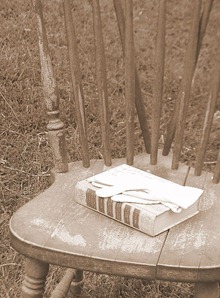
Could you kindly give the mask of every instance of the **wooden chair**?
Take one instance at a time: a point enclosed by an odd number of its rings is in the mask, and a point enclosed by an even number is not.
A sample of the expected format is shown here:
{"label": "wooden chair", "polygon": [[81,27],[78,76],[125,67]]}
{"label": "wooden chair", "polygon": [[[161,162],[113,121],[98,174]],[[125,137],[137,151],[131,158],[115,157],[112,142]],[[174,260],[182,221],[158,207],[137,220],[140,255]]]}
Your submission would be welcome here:
{"label": "wooden chair", "polygon": [[[126,113],[126,158],[112,159],[107,88],[107,81],[100,9],[98,0],[92,0],[96,57],[96,68],[97,82],[103,150],[103,159],[89,160],[86,121],[80,66],[75,32],[69,0],[64,0],[64,6],[70,65],[74,94],[82,160],[68,164],[65,143],[65,131],[63,122],[59,119],[59,101],[56,83],[53,74],[41,4],[41,0],[33,0],[37,21],[43,90],[49,117],[48,134],[54,157],[55,168],[52,172],[53,182],[52,186],[22,207],[14,214],[10,222],[11,246],[27,258],[26,271],[22,288],[22,297],[31,298],[43,297],[46,278],[50,263],[69,268],[64,277],[53,293],[51,297],[65,297],[70,289],[75,296],[79,295],[83,285],[83,270],[87,271],[152,280],[156,279],[170,281],[191,282],[195,283],[195,297],[218,297],[218,282],[220,278],[220,202],[219,198],[220,156],[217,162],[214,174],[202,171],[203,163],[216,105],[220,78],[220,54],[219,49],[214,61],[209,96],[203,129],[194,169],[179,162],[181,154],[186,116],[189,105],[190,90],[202,40],[209,17],[212,1],[207,1],[203,8],[200,0],[193,1],[191,25],[188,45],[185,55],[184,69],[179,96],[176,101],[174,112],[168,127],[163,151],[159,150],[160,125],[164,71],[165,41],[165,20],[166,0],[159,0],[158,23],[155,56],[155,72],[153,92],[151,133],[149,127],[134,58],[134,50],[132,0],[125,0],[124,13],[119,0],[114,0],[114,4],[124,53]],[[199,204],[201,212],[194,217],[155,237],[151,237],[74,203],[74,188],[78,181],[125,162],[180,184],[201,187],[205,190]],[[138,116],[147,153],[134,156],[134,123],[135,107]],[[172,157],[168,156],[175,134],[175,140]]]}

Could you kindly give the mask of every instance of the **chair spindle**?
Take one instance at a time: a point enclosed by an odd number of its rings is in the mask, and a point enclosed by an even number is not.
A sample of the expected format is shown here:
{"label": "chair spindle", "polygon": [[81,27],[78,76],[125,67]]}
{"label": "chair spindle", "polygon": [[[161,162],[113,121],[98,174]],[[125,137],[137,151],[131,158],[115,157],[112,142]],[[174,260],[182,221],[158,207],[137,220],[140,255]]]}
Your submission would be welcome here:
{"label": "chair spindle", "polygon": [[[199,27],[199,33],[197,49],[196,62],[197,62],[199,55],[203,38],[205,33],[209,18],[210,13],[212,6],[213,0],[208,0],[205,4],[202,15],[201,15]],[[178,103],[178,99],[175,104],[173,113],[170,121],[168,125],[166,137],[164,146],[163,150],[163,154],[164,156],[168,155],[174,138],[176,128],[177,114],[178,108],[177,110]],[[182,89],[183,91],[182,86],[184,82],[184,78],[181,83],[180,92]]]}
{"label": "chair spindle", "polygon": [[80,297],[80,293],[81,293],[84,281],[83,280],[83,270],[67,269],[63,277],[54,290],[51,295],[50,298],[64,298],[68,296],[69,297]]}
{"label": "chair spindle", "polygon": [[76,35],[75,30],[71,8],[70,1],[68,0],[64,0],[64,11],[65,15],[66,31],[68,43],[68,50],[70,63],[70,67],[72,82],[73,89],[74,93],[76,108],[76,114],[79,132],[80,143],[82,152],[82,159],[84,167],[89,167],[90,165],[88,145],[87,136],[87,129],[85,112],[84,97],[82,86],[82,80],[81,71],[78,52]]}
{"label": "chair spindle", "polygon": [[155,62],[153,90],[152,113],[152,123],[151,128],[152,126],[151,143],[151,156],[150,160],[153,165],[157,163],[157,158],[159,141],[160,131],[160,121],[162,105],[163,86],[164,70],[165,48],[165,44],[166,10],[166,0],[160,0],[159,6],[158,23],[156,43],[155,56]]}
{"label": "chair spindle", "polygon": [[216,164],[214,171],[213,179],[213,183],[217,183],[216,184],[220,182],[220,150],[219,150],[217,163]]}
{"label": "chair spindle", "polygon": [[41,67],[41,75],[44,98],[46,102],[47,112],[49,116],[49,122],[47,126],[50,144],[52,149],[55,166],[57,172],[68,172],[67,156],[64,129],[64,123],[60,120],[59,115],[59,98],[57,86],[53,73],[52,65],[50,56],[49,51],[45,25],[43,15],[43,10],[41,0],[33,0],[33,3],[36,15],[37,21],[37,29],[39,41],[39,47]]}
{"label": "chair spindle", "polygon": [[67,269],[65,274],[52,293],[50,297],[51,298],[63,298],[67,296],[70,286],[71,283],[74,278],[75,274],[75,270],[73,269]]}
{"label": "chair spindle", "polygon": [[215,113],[217,100],[219,91],[220,81],[220,42],[219,40],[218,49],[218,50],[216,54],[216,58],[213,67],[213,71],[211,76],[210,85],[210,93],[207,105],[206,113],[203,126],[202,134],[196,161],[195,168],[195,175],[199,176],[202,172],[203,163],[208,143],[212,125],[214,113]]}
{"label": "chair spindle", "polygon": [[182,147],[186,117],[191,88],[195,67],[196,61],[198,40],[199,34],[199,27],[201,11],[201,0],[195,0],[193,10],[191,25],[188,44],[185,56],[184,71],[183,77],[182,88],[178,99],[177,106],[177,112],[175,138],[174,150],[173,154],[172,165],[172,169],[177,169],[179,164],[180,155]]}
{"label": "chair spindle", "polygon": [[203,39],[207,26],[209,19],[209,18],[213,3],[213,0],[206,0],[205,2],[205,6],[202,13],[200,21],[199,33],[199,37],[197,51],[197,59],[198,59]]}
{"label": "chair spindle", "polygon": [[[145,146],[146,153],[150,153],[151,149],[151,142],[149,129],[146,112],[141,89],[140,82],[136,66],[135,69],[135,104],[139,121],[142,133]],[[123,9],[120,0],[113,0],[116,14],[119,31],[122,45],[123,52],[125,52],[125,21]]]}
{"label": "chair spindle", "polygon": [[126,102],[125,107],[126,105],[126,134],[127,164],[132,165],[134,158],[134,113],[135,99],[134,101],[135,95],[135,68],[134,47],[133,24],[133,4],[132,0],[127,0],[125,3],[125,94]]}
{"label": "chair spindle", "polygon": [[105,165],[110,166],[111,164],[111,155],[110,136],[109,113],[108,101],[107,88],[107,84],[106,65],[104,47],[102,28],[102,24],[101,17],[99,0],[92,0],[93,14],[93,21],[95,41],[96,63],[96,67],[97,83],[99,99],[100,114],[101,122],[102,138],[104,149],[104,159]]}

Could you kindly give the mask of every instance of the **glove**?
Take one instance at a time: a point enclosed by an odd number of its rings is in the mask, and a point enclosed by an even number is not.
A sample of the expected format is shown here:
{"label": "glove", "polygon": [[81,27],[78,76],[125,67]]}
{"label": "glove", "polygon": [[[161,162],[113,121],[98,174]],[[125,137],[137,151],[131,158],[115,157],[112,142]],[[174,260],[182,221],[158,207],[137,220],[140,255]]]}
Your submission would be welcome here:
{"label": "glove", "polygon": [[97,197],[111,197],[112,200],[120,202],[138,203],[145,204],[155,204],[162,203],[173,211],[176,212],[180,212],[181,208],[186,209],[196,202],[200,195],[202,194],[203,190],[196,188],[179,185],[146,172],[140,176],[135,170],[132,174],[131,170],[128,174],[126,171],[116,173],[109,171],[107,171],[87,179],[90,182],[95,186],[100,188],[96,191]]}

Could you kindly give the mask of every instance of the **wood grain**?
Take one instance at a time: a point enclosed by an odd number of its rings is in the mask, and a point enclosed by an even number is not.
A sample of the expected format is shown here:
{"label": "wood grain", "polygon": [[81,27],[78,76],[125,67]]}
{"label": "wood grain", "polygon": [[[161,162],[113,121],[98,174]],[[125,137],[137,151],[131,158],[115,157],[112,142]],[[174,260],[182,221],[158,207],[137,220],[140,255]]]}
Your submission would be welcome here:
{"label": "wood grain", "polygon": [[49,269],[49,265],[45,263],[32,259],[27,259],[26,262],[25,271],[25,275],[24,280],[22,286],[22,297],[25,298],[43,298],[43,295],[46,279],[47,274]]}
{"label": "wood grain", "polygon": [[72,12],[70,2],[69,0],[63,1],[64,5],[65,21],[66,27],[66,31],[68,43],[68,51],[69,55],[70,67],[72,82],[76,107],[76,113],[80,140],[82,159],[84,167],[89,167],[90,163],[89,159],[89,155],[87,135],[87,127],[85,111],[85,107],[83,90],[82,85],[82,78],[80,65],[78,52],[77,41],[75,30],[75,27],[73,21]]}
{"label": "wood grain", "polygon": [[126,148],[127,164],[133,165],[134,155],[134,116],[135,94],[135,67],[134,44],[133,21],[133,0],[127,0],[125,3],[125,95],[126,125]]}
{"label": "wood grain", "polygon": [[191,219],[171,229],[169,232],[158,263],[157,276],[159,279],[172,280],[176,280],[177,276],[181,281],[189,282],[206,281],[215,281],[219,280],[220,269],[219,268],[220,255],[217,253],[220,239],[219,227],[220,221],[220,202],[218,199],[218,194],[220,190],[220,185],[213,184],[211,177],[211,174],[203,173],[200,177],[193,176],[193,169],[188,176],[186,185],[203,188],[204,192],[200,200],[200,213]]}
{"label": "wood grain", "polygon": [[166,0],[161,0],[159,4],[158,23],[155,54],[154,63],[155,64],[154,69],[153,95],[152,106],[152,121],[151,128],[152,126],[151,141],[151,164],[157,164],[158,144],[159,144],[160,130],[161,113],[162,107],[163,85],[165,56],[165,45],[166,11]]}
{"label": "wood grain", "polygon": [[213,178],[213,182],[215,183],[219,183],[220,181],[220,151],[219,149],[217,161],[214,172]]}
{"label": "wood grain", "polygon": [[[211,174],[204,173],[199,177],[194,176],[192,171],[188,172],[188,167],[181,165],[178,170],[170,170],[172,161],[170,157],[164,157],[159,150],[158,166],[151,165],[149,155],[142,154],[134,158],[135,167],[145,170],[150,170],[152,173],[175,182],[204,188],[204,194],[201,198],[200,206],[201,212],[193,218],[155,237],[151,237],[132,229],[84,207],[74,203],[74,189],[77,181],[96,174],[108,169],[101,160],[93,160],[89,169],[83,168],[80,162],[69,164],[70,171],[65,174],[55,174],[55,182],[50,188],[17,211],[10,221],[11,244],[17,251],[30,258],[36,258],[42,262],[102,273],[149,279],[158,279],[191,282],[213,282],[220,279],[220,257],[219,252],[220,233],[218,228],[220,224],[220,209],[218,197],[220,186],[212,183]],[[125,159],[116,159],[111,166],[116,166],[125,163]],[[29,227],[24,230],[24,226]]]}
{"label": "wood grain", "polygon": [[[136,66],[135,67],[135,105],[143,137],[145,146],[146,153],[150,153],[151,149],[151,142],[150,133],[148,125],[148,121],[145,107],[142,93],[138,73]],[[114,0],[114,6],[116,14],[119,31],[122,45],[123,52],[125,53],[125,20],[122,5],[120,0]]]}
{"label": "wood grain", "polygon": [[43,14],[43,8],[41,0],[33,0],[33,4],[37,22],[37,31],[38,35],[39,49],[41,69],[41,80],[44,98],[46,105],[47,109],[47,113],[49,117],[49,122],[47,126],[50,145],[52,149],[55,167],[57,172],[68,172],[67,157],[66,146],[64,128],[64,123],[60,120],[59,111],[59,98],[57,84],[53,72],[52,64],[48,45],[46,29]]}
{"label": "wood grain", "polygon": [[197,52],[199,33],[199,27],[201,11],[201,0],[195,0],[193,5],[192,12],[192,18],[191,25],[189,33],[189,40],[186,51],[184,62],[184,70],[182,82],[181,86],[180,95],[177,99],[177,115],[176,122],[175,141],[173,153],[172,169],[178,169],[180,155],[183,143],[184,137],[184,130],[186,121],[186,117],[192,82],[196,63]]}
{"label": "wood grain", "polygon": [[213,121],[214,114],[216,110],[217,98],[218,98],[220,81],[220,41],[219,39],[218,46],[218,47],[215,58],[213,62],[211,79],[210,80],[210,93],[208,98],[206,111],[204,120],[203,125],[202,133],[200,142],[196,157],[195,170],[195,175],[201,175],[203,164],[210,135]]}
{"label": "wood grain", "polygon": [[99,0],[92,0],[93,16],[94,36],[95,42],[96,64],[97,88],[98,86],[99,107],[101,124],[102,140],[103,145],[104,149],[104,159],[107,166],[111,166],[111,145],[110,138],[109,109],[108,102],[107,83],[106,64],[104,44],[103,37],[102,28],[102,24],[100,8]]}
{"label": "wood grain", "polygon": [[[157,238],[153,238],[137,232],[123,225],[74,203],[74,188],[77,181],[93,175],[109,167],[104,166],[103,161],[92,161],[89,169],[82,168],[81,163],[75,163],[69,166],[70,171],[64,175],[57,175],[54,183],[45,193],[40,195],[19,210],[14,216],[11,221],[12,245],[23,254],[27,256],[37,256],[40,260],[55,264],[92,271],[120,275],[134,276],[146,278],[154,278],[155,274],[155,269],[161,248],[166,237],[166,233],[162,234]],[[140,167],[149,164],[149,159],[144,156],[137,158],[136,164]],[[114,166],[126,161],[123,159],[115,161]],[[24,224],[30,228],[23,230]]]}
{"label": "wood grain", "polygon": [[[69,292],[70,286],[71,288],[71,283],[75,280],[76,274],[77,271],[73,269],[67,269],[65,273],[60,282],[59,282],[54,290],[51,295],[50,298],[65,298]],[[78,293],[79,295],[81,291],[81,287],[83,284],[82,279],[79,281],[74,281],[75,285],[74,283],[75,288],[78,287]],[[75,291],[76,293],[74,294],[77,294],[77,291]],[[71,292],[73,293],[73,289]]]}

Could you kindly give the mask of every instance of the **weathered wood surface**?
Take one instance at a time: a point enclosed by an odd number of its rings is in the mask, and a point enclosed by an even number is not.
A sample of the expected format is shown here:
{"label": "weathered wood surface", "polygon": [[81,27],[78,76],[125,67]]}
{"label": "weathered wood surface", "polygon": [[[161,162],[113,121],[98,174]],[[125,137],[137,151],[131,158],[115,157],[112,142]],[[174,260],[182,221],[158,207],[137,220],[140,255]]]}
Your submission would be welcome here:
{"label": "weathered wood surface", "polygon": [[[166,236],[166,232],[155,239],[142,233],[129,228],[79,205],[74,203],[74,188],[77,181],[102,171],[107,168],[103,165],[103,161],[91,162],[90,169],[83,169],[80,162],[72,164],[68,173],[57,175],[54,184],[45,193],[40,195],[19,210],[12,219],[10,225],[12,237],[12,244],[14,248],[23,254],[29,257],[35,257],[43,261],[64,266],[99,272],[112,274],[142,277],[151,279],[155,277],[155,267]],[[149,161],[143,156],[136,164],[146,166]],[[126,160],[118,160],[113,165],[118,165]]]}
{"label": "weathered wood surface", "polygon": [[[168,126],[167,131],[163,152],[164,155],[168,155],[175,135],[175,143],[173,161],[173,168],[178,168],[179,157],[181,149],[184,130],[185,114],[188,108],[188,102],[190,94],[191,86],[193,83],[193,78],[202,42],[204,36],[208,21],[210,12],[212,5],[211,1],[207,1],[204,9],[201,15],[200,13],[201,7],[201,0],[197,1],[194,1],[194,6],[192,9],[192,20],[191,27],[189,33],[189,40],[185,55],[184,63],[184,67],[183,78],[181,83],[180,90],[179,94],[175,103],[174,110]],[[176,133],[176,127],[178,131]]]}
{"label": "weathered wood surface", "polygon": [[125,64],[124,62],[125,68],[125,94],[126,102],[125,100],[126,122],[126,146],[127,164],[133,165],[134,155],[134,118],[135,96],[135,63],[134,44],[133,21],[133,2],[130,0],[125,1]]}
{"label": "weathered wood surface", "polygon": [[39,44],[39,49],[41,69],[41,78],[44,97],[46,104],[47,109],[47,113],[49,117],[49,122],[47,126],[48,132],[49,141],[51,146],[54,160],[55,167],[57,172],[68,172],[67,155],[65,138],[64,123],[60,119],[59,112],[59,98],[58,89],[55,78],[53,72],[52,64],[48,45],[47,34],[43,15],[43,11],[42,2],[39,0],[33,0],[33,6],[36,14],[37,24],[37,29]]}
{"label": "weathered wood surface", "polygon": [[75,275],[71,283],[69,291],[70,297],[76,297],[80,296],[81,293],[84,285],[83,271],[81,270],[75,270]]}
{"label": "weathered wood surface", "polygon": [[191,219],[178,225],[170,230],[169,232],[158,263],[157,272],[158,279],[173,280],[178,279],[185,282],[190,281],[218,281],[220,278],[220,255],[219,251],[220,237],[220,232],[219,228],[220,224],[220,202],[219,198],[220,188],[220,184],[212,184],[212,173],[204,173],[199,177],[193,176],[193,169],[191,169],[186,182],[186,185],[204,188],[204,193],[201,197],[199,205],[200,213]]}
{"label": "weathered wood surface", "polygon": [[188,44],[187,49],[185,55],[184,66],[184,70],[182,82],[180,95],[177,99],[177,114],[176,123],[175,140],[173,152],[173,156],[172,169],[178,169],[179,161],[184,138],[184,131],[185,127],[187,110],[188,110],[189,100],[192,82],[196,64],[197,51],[198,43],[199,29],[201,10],[201,0],[197,0],[193,2],[192,12],[192,16],[191,25]]}
{"label": "weathered wood surface", "polygon": [[204,120],[203,125],[202,133],[199,147],[196,158],[195,169],[195,175],[201,175],[204,159],[205,159],[206,151],[208,144],[212,127],[214,114],[216,110],[218,96],[220,88],[219,86],[220,84],[220,39],[219,37],[218,46],[216,53],[215,60],[212,67],[212,73],[210,81],[210,86],[209,97],[207,103],[206,111]]}
{"label": "weathered wood surface", "polygon": [[157,164],[158,147],[160,135],[160,126],[162,106],[163,88],[165,56],[165,45],[166,11],[166,0],[162,0],[159,2],[158,17],[157,34],[156,43],[154,63],[154,78],[153,89],[152,112],[152,121],[151,125],[152,129],[151,136],[151,164]]}
{"label": "weathered wood surface", "polygon": [[[135,67],[135,105],[137,112],[138,118],[139,120],[145,147],[147,153],[150,153],[151,149],[151,144],[150,131],[149,131],[147,115],[145,107],[142,93],[141,89],[140,82],[136,66]],[[122,45],[123,52],[125,53],[125,19],[121,1],[119,0],[114,0],[114,6],[117,19],[120,36]]]}
{"label": "weathered wood surface", "polygon": [[100,120],[102,136],[102,140],[104,152],[103,153],[104,159],[107,166],[111,166],[111,152],[110,129],[110,120],[108,100],[107,83],[107,76],[106,63],[104,43],[103,39],[102,26],[100,7],[99,0],[92,0],[93,17],[94,37],[95,40],[96,66],[97,85],[98,91],[99,103],[98,103],[100,115]]}
{"label": "weathered wood surface", "polygon": [[22,298],[38,298],[43,297],[43,295],[46,279],[47,274],[49,269],[49,265],[45,263],[32,259],[27,259],[25,269],[25,275],[22,286]]}
{"label": "weathered wood surface", "polygon": [[[220,279],[220,256],[219,251],[220,233],[218,228],[220,224],[220,210],[217,198],[220,186],[212,183],[210,174],[204,174],[200,177],[196,177],[190,172],[185,183],[199,187],[204,187],[205,191],[200,204],[201,213],[189,220],[156,237],[151,237],[130,228],[79,205],[74,203],[74,188],[77,181],[93,175],[107,169],[102,160],[91,162],[91,167],[87,169],[83,168],[80,162],[70,164],[70,171],[65,174],[56,174],[54,184],[46,191],[20,209],[13,217],[10,224],[12,239],[12,246],[25,255],[31,258],[36,258],[47,263],[58,264],[64,266],[103,273],[152,279],[156,278],[160,279],[181,281],[216,281]],[[181,165],[178,171],[170,170],[171,164],[171,158],[158,155],[159,165],[155,166],[151,165],[149,155],[142,155],[135,158],[135,166],[147,170],[164,178],[183,184],[186,178],[188,167]],[[114,161],[113,166],[125,163],[125,158]]]}
{"label": "weathered wood surface", "polygon": [[[73,295],[73,290],[75,290],[74,293],[80,295],[82,289],[83,283],[81,271],[80,270],[80,275],[81,279],[78,281],[74,281],[76,280],[77,272],[78,274],[77,270],[71,269],[67,269],[65,274],[52,293],[50,297],[51,298],[64,298],[66,297],[68,293],[70,288],[72,287],[72,293]],[[74,287],[70,285],[72,284],[70,283],[74,283]]]}
{"label": "weathered wood surface", "polygon": [[76,114],[79,133],[79,137],[81,146],[81,151],[82,159],[84,167],[89,167],[90,163],[89,157],[89,153],[87,135],[87,127],[85,111],[85,106],[84,95],[82,85],[82,77],[79,57],[77,43],[77,39],[75,31],[75,28],[72,15],[71,5],[69,0],[63,1],[65,18],[66,30],[67,39],[68,43],[68,52],[69,56],[70,68],[72,83],[76,107]]}
{"label": "weathered wood surface", "polygon": [[220,181],[220,151],[219,149],[217,161],[213,175],[213,182],[215,183],[219,183]]}

